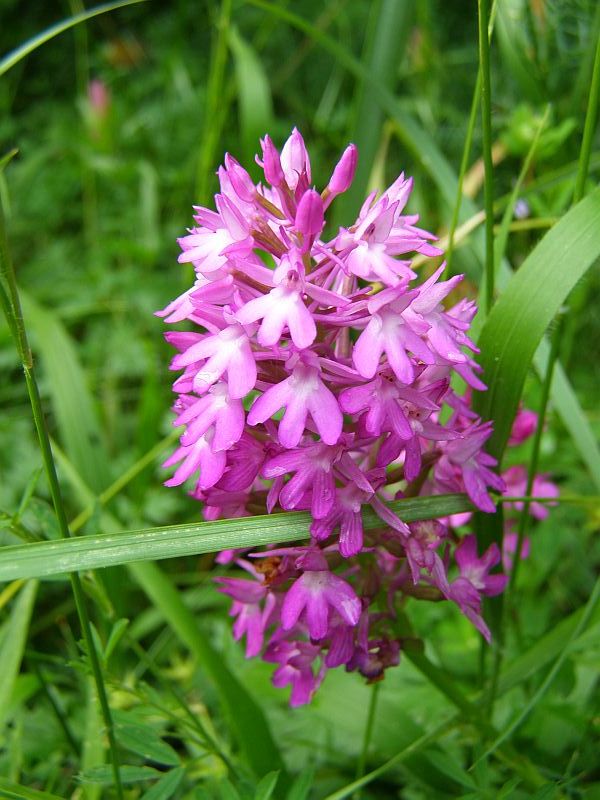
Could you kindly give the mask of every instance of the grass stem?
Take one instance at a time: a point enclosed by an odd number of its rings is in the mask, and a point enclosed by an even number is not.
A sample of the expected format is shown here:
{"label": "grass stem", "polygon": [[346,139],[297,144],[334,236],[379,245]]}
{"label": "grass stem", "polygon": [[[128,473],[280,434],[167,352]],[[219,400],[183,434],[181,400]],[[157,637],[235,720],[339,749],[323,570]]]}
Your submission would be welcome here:
{"label": "grass stem", "polygon": [[481,98],[484,180],[484,206],[486,215],[485,226],[486,242],[485,265],[486,288],[485,303],[485,310],[488,314],[493,304],[494,290],[494,235],[493,231],[494,217],[494,195],[492,149],[491,108],[490,51],[490,44],[488,31],[489,13],[489,5],[488,0],[478,0],[479,46],[479,54],[481,77]]}
{"label": "grass stem", "polygon": [[[57,521],[62,538],[70,538],[72,534],[69,529],[66,512],[58,479],[38,385],[35,374],[33,359],[22,314],[15,273],[8,246],[3,206],[0,201],[0,278],[2,303],[10,330],[13,335],[23,369],[33,417]],[[116,741],[102,670],[92,635],[91,625],[86,606],[81,581],[78,573],[72,572],[70,578],[73,594],[79,619],[108,737],[115,787],[118,800],[122,800],[123,796]]]}

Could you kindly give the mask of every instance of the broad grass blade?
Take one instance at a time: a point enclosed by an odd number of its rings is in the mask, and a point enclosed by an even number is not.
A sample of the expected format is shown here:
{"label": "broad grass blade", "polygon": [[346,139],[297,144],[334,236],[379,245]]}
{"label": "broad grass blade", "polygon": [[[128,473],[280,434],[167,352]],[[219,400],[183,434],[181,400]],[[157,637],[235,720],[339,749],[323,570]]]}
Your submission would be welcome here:
{"label": "broad grass blade", "polygon": [[[276,542],[288,542],[308,537],[311,518],[307,512],[291,512],[236,519],[226,519],[189,525],[162,527],[123,533],[92,535],[65,540],[46,541],[4,547],[0,549],[0,581],[57,574],[74,570],[85,570],[186,555],[193,555],[235,548],[253,548]],[[436,518],[473,509],[465,495],[436,495],[395,501],[389,507],[406,522]],[[367,530],[381,526],[381,520],[368,509],[363,516],[364,526]]]}

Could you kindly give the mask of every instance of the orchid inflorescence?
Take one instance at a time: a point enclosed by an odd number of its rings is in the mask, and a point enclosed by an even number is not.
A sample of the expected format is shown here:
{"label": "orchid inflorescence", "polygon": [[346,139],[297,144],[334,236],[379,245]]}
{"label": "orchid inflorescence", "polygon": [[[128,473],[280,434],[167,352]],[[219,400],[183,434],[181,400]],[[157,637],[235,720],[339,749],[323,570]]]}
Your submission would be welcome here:
{"label": "orchid inflorescence", "polygon": [[[419,217],[403,213],[413,185],[403,174],[382,194],[370,193],[353,225],[323,239],[326,209],[352,183],[357,161],[356,146],[348,145],[321,194],[313,188],[309,156],[300,132],[294,130],[279,154],[268,135],[261,142],[265,183],[255,184],[246,170],[229,154],[218,172],[220,191],[215,197],[216,211],[195,207],[195,225],[180,240],[180,262],[194,265],[195,285],[159,313],[169,324],[188,320],[194,329],[165,334],[177,351],[171,367],[184,372],[174,381],[176,426],[186,426],[178,448],[164,466],[178,465],[168,487],[195,480],[191,495],[201,501],[204,519],[241,517],[284,509],[311,512],[310,543],[258,552],[225,551],[216,558],[222,564],[235,562],[249,577],[218,577],[220,590],[233,598],[234,636],[246,638],[246,654],[278,665],[272,680],[278,686],[291,685],[291,705],[307,703],[329,668],[343,665],[374,681],[399,660],[402,639],[397,624],[399,611],[410,597],[453,601],[489,642],[490,632],[482,616],[482,596],[500,594],[508,578],[490,572],[502,559],[495,543],[479,558],[474,535],[458,537],[454,529],[466,516],[405,524],[386,504],[386,499],[463,492],[485,513],[496,510],[488,489],[501,493],[505,486],[484,446],[493,429],[470,409],[471,390],[485,390],[473,355],[478,350],[467,334],[477,306],[466,298],[445,309],[443,302],[463,279],[461,275],[442,280],[443,264],[421,282],[412,266],[414,256],[439,257],[432,235],[416,226]],[[369,505],[382,522],[378,529],[363,531],[361,509]],[[450,382],[456,374],[467,388],[461,396]]]}

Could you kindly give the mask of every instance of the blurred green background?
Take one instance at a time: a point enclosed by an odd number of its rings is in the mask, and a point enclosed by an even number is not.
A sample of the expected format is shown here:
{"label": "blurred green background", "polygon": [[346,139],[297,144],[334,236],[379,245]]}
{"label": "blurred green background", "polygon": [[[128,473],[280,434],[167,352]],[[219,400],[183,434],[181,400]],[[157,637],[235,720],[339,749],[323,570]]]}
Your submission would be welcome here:
{"label": "blurred green background", "polygon": [[[361,160],[355,188],[336,208],[335,224],[350,224],[368,188],[383,188],[402,170],[416,178],[410,207],[425,228],[444,236],[451,223],[478,65],[476,5],[462,0],[407,0],[247,3],[150,0],[102,15],[49,41],[0,78],[0,156],[19,151],[0,171],[0,193],[64,491],[71,518],[92,504],[85,531],[131,529],[199,520],[199,506],[180,492],[163,488],[159,452],[105,505],[93,500],[170,433],[170,351],[162,339],[163,323],[153,315],[190,284],[191,271],[177,264],[177,238],[191,222],[192,204],[211,204],[216,170],[227,150],[250,168],[260,135],[268,132],[279,146],[297,125],[311,150],[314,180],[321,189],[345,144],[356,141]],[[500,0],[492,48],[493,129],[498,220],[545,113],[547,121],[525,179],[506,253],[514,268],[571,202],[600,17],[596,0]],[[139,590],[133,575],[119,568],[84,579],[92,614],[103,648],[121,617],[132,622],[105,665],[112,705],[119,709],[121,729],[137,725],[166,737],[184,768],[168,797],[261,797],[250,778],[206,673],[161,611]],[[0,776],[66,797],[114,797],[103,778],[104,746],[67,584],[58,580],[43,583],[24,645],[25,660],[1,715]],[[531,786],[500,758],[468,773],[462,766],[477,748],[477,734],[468,721],[456,724],[442,742],[428,745],[365,789],[364,797],[600,797],[597,757],[599,630],[597,622],[512,742],[517,752],[526,752],[550,789]],[[292,773],[300,775],[317,799],[351,780],[361,751],[370,689],[350,674],[332,673],[311,708],[289,712],[284,694],[271,688],[267,665],[246,662],[232,640],[224,602],[210,584],[211,557],[174,560],[163,566],[205,636],[264,709]],[[532,532],[532,554],[522,570],[518,621],[508,643],[511,657],[524,652],[588,598],[600,557],[598,504],[564,503]],[[7,327],[0,321],[0,544],[57,537],[22,377]],[[407,662],[383,684],[367,765],[372,769],[448,717],[451,703]],[[560,355],[588,421],[599,431],[600,320],[597,269],[576,289]],[[436,663],[473,689],[479,657],[478,635],[450,609],[428,605],[414,614]],[[0,53],[5,54],[56,22],[83,9],[81,3],[3,0],[0,4]],[[542,464],[567,496],[599,493],[562,424],[552,411],[542,450]],[[482,230],[456,242],[451,269],[468,274],[467,291],[475,296],[483,262]],[[468,164],[460,221],[470,219],[482,206],[481,132],[478,120]],[[166,685],[174,686],[238,767],[232,770],[220,750],[192,738]],[[539,684],[540,675],[531,668],[498,705],[500,728]],[[139,773],[126,790],[131,798],[143,797],[159,776]],[[144,769],[144,747],[131,747],[131,729],[123,763]],[[0,593],[4,640],[15,607]],[[600,165],[600,143],[596,135],[589,184],[594,184]],[[540,389],[533,375],[526,388],[526,403],[536,406]],[[151,674],[135,647],[149,650],[159,677]],[[63,720],[83,750],[75,753]],[[96,782],[77,784],[81,770]],[[528,457],[527,445],[514,458]]]}

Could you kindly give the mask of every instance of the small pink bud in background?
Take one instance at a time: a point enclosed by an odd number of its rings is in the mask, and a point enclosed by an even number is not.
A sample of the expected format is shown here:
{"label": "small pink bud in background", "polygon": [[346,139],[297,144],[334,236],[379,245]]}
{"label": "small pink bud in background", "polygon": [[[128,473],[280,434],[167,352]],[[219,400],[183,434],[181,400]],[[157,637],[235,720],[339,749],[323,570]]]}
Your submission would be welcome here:
{"label": "small pink bud in background", "polygon": [[324,223],[324,213],[323,202],[320,195],[314,190],[308,190],[302,197],[298,205],[295,221],[295,228],[306,237],[313,237],[318,235],[322,230]]}
{"label": "small pink bud in background", "polygon": [[281,165],[279,152],[275,147],[270,137],[267,134],[261,142],[263,153],[263,157],[265,178],[271,186],[278,187],[283,183],[284,179],[283,171]]}
{"label": "small pink bud in background", "polygon": [[521,408],[516,415],[508,444],[511,446],[516,446],[524,442],[534,433],[538,423],[538,416],[534,411]]}
{"label": "small pink bud in background", "polygon": [[358,156],[358,150],[354,144],[350,144],[345,150],[336,166],[335,167],[327,188],[332,195],[336,195],[347,191],[353,181],[356,169]]}
{"label": "small pink bud in background", "polygon": [[99,79],[92,79],[88,84],[87,90],[89,103],[93,112],[98,118],[103,119],[107,113],[111,103],[110,93],[105,83]]}

